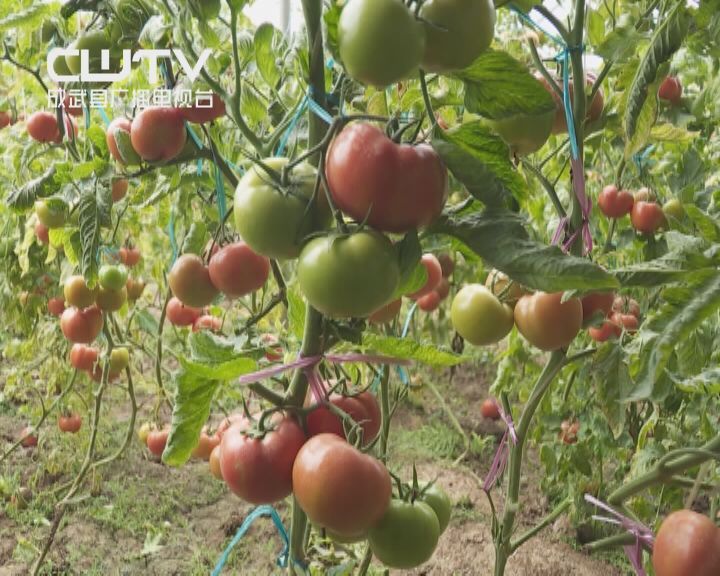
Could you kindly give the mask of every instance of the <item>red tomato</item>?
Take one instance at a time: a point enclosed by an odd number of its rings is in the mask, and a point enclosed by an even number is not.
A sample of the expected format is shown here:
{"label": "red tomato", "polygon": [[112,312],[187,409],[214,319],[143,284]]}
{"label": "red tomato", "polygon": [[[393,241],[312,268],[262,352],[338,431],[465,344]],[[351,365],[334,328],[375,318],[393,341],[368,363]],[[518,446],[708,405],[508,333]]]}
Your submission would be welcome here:
{"label": "red tomato", "polygon": [[637,317],[631,314],[615,313],[611,317],[611,321],[618,326],[622,327],[625,331],[631,333],[636,332],[639,326],[639,321]]}
{"label": "red tomato", "polygon": [[443,277],[438,285],[435,289],[436,294],[437,293],[441,300],[444,300],[449,294],[450,290],[450,286],[449,282],[447,278]]}
{"label": "red tomato", "polygon": [[400,233],[429,225],[441,212],[448,196],[448,178],[446,169],[437,153],[427,144],[412,145],[397,144],[388,138],[383,131],[371,124],[356,122],[344,128],[331,144],[327,154],[326,173],[334,201],[338,208],[359,222],[366,221],[371,226],[381,231]]}
{"label": "red tomato", "polygon": [[641,187],[634,195],[634,202],[636,203],[640,201],[648,202],[649,201],[656,201],[657,199],[655,193],[646,187]]}
{"label": "red tomato", "polygon": [[707,516],[688,510],[680,510],[672,513],[663,520],[655,539],[652,556],[652,563],[656,576],[717,576],[720,572],[720,531]]}
{"label": "red tomato", "polygon": [[[100,363],[96,363],[91,369],[87,371],[88,376],[94,381],[98,383],[102,382],[103,367]],[[110,369],[108,376],[108,382],[118,381],[121,371],[115,371]]]}
{"label": "red tomato", "polygon": [[66,94],[63,100],[63,107],[66,112],[72,116],[79,117],[83,115],[83,108],[82,103],[78,104],[78,98],[74,97],[72,99],[79,105],[71,106],[71,98],[69,94]]}
{"label": "red tomato", "polygon": [[214,447],[210,454],[209,461],[209,467],[212,475],[217,479],[222,480],[222,475],[220,462],[221,456],[221,451],[219,443],[218,445]]}
{"label": "red tomato", "polygon": [[118,146],[117,138],[118,138],[117,132],[124,133],[123,137],[126,142],[130,144],[131,121],[123,117],[117,117],[109,125],[106,132],[106,140],[110,154],[117,162],[123,165],[130,164],[139,164],[139,157],[132,149],[131,145],[127,145],[124,149],[126,156],[122,155]]}
{"label": "red tomato", "polygon": [[265,346],[265,357],[268,361],[273,362],[283,359],[283,349],[279,344],[279,340],[272,334],[267,333],[260,335],[259,340],[261,344]]}
{"label": "red tomato", "polygon": [[28,119],[26,123],[27,131],[31,138],[39,142],[46,143],[56,143],[60,141],[60,136],[56,114],[46,111],[35,111]]}
{"label": "red tomato", "polygon": [[619,337],[622,332],[622,328],[620,324],[616,322],[613,315],[613,319],[604,320],[603,324],[599,327],[591,326],[588,330],[590,338],[597,342],[604,342],[613,337]]}
{"label": "red tomato", "polygon": [[378,434],[381,428],[382,420],[380,407],[376,396],[367,390],[355,396],[355,399],[363,404],[367,413],[367,420],[362,423],[364,434],[365,443],[370,443]]}
{"label": "red tomato", "polygon": [[162,428],[164,429],[150,431],[147,437],[146,442],[148,448],[151,453],[157,457],[161,456],[166,446],[169,434],[169,428]]}
{"label": "red tomato", "polygon": [[209,330],[213,332],[219,332],[222,327],[222,319],[208,314],[204,314],[195,320],[192,325],[192,331],[197,332],[203,330]]}
{"label": "red tomato", "polygon": [[42,244],[49,245],[49,229],[39,221],[34,225],[34,231],[39,242]]}
{"label": "red tomato", "polygon": [[609,185],[604,187],[598,197],[598,205],[602,213],[609,218],[621,218],[627,214],[631,213],[635,200],[632,194],[625,190],[620,190],[614,185]]}
{"label": "red tomato", "polygon": [[113,202],[118,202],[126,196],[128,188],[128,181],[123,178],[117,178],[112,180],[111,185],[111,194]]}
{"label": "red tomato", "polygon": [[534,294],[521,297],[516,305],[514,313],[516,326],[522,335],[533,345],[545,351],[551,351],[566,347],[572,342],[582,326],[583,315],[581,301],[577,298],[571,298],[562,304],[562,292],[552,293],[538,292]]}
{"label": "red tomato", "polygon": [[99,351],[95,348],[85,345],[87,344],[77,343],[72,346],[70,353],[70,363],[75,369],[89,371],[97,364],[99,356]]}
{"label": "red tomato", "polygon": [[606,317],[611,311],[615,296],[613,292],[594,292],[596,293],[591,293],[581,298],[583,313],[583,320],[584,324],[590,323],[594,316]]}
{"label": "red tomato", "polygon": [[34,428],[29,426],[22,429],[18,437],[22,439],[21,445],[26,448],[32,447],[36,447],[38,443],[38,438]]}
{"label": "red tomato", "polygon": [[437,258],[433,254],[427,253],[422,256],[420,263],[426,270],[427,279],[423,287],[417,291],[408,295],[409,298],[416,300],[427,295],[437,287],[443,276],[441,265]]}
{"label": "red tomato", "polygon": [[[548,82],[541,74],[537,73],[536,77],[543,85],[553,98],[555,102],[556,108],[555,116],[553,122],[552,133],[557,134],[567,132],[567,127],[564,104],[561,98]],[[601,88],[596,93],[591,103],[586,104],[586,122],[591,123],[597,121],[602,114],[604,107],[604,96]],[[595,81],[595,75],[588,74],[586,80],[587,87],[591,89]],[[569,84],[570,102],[574,102],[574,84],[571,77]],[[556,80],[562,89],[562,79],[556,79]],[[586,93],[586,101],[588,95]]]}
{"label": "red tomato", "polygon": [[72,414],[60,415],[58,419],[58,425],[59,429],[63,432],[73,433],[77,433],[80,429],[82,424],[82,419],[80,415],[76,413]]}
{"label": "red tomato", "polygon": [[203,315],[203,310],[200,308],[196,308],[184,305],[179,299],[173,296],[169,301],[167,306],[166,313],[167,320],[173,325],[181,327],[190,326],[194,324],[196,320]]}
{"label": "red tomato", "polygon": [[[373,395],[365,392],[370,396],[363,396],[362,400],[357,397],[334,394],[330,397],[329,402],[346,413],[357,423],[362,427],[364,443],[366,444],[372,441],[377,434],[379,427],[379,408]],[[335,415],[326,406],[321,406],[308,414],[306,424],[308,436],[315,436],[322,433],[331,433],[345,439],[345,433],[342,421],[339,416]],[[372,414],[368,412],[368,408],[372,410]]]}
{"label": "red tomato", "polygon": [[402,306],[402,299],[396,299],[372,313],[368,318],[368,321],[372,324],[379,325],[389,323],[393,321],[396,318],[400,311]]}
{"label": "red tomato", "polygon": [[65,309],[65,303],[64,298],[50,298],[48,301],[48,311],[52,316],[60,317]]}
{"label": "red tomato", "polygon": [[658,98],[668,102],[676,106],[681,103],[682,93],[683,91],[682,86],[678,78],[671,76],[666,76],[658,90]]}
{"label": "red tomato", "polygon": [[69,308],[63,312],[60,322],[62,331],[65,337],[70,341],[76,343],[90,343],[98,336],[103,326],[103,318],[101,310],[94,305],[85,309]]}
{"label": "red tomato", "polygon": [[211,435],[207,434],[207,430],[203,428],[197,445],[192,452],[192,457],[204,460],[209,461],[211,454],[215,448],[219,446],[221,440],[220,437],[215,434]]}
{"label": "red tomato", "polygon": [[500,419],[500,413],[499,406],[496,400],[491,398],[486,398],[483,402],[481,406],[481,413],[483,417],[489,419],[496,420]]}
{"label": "red tomato", "polygon": [[166,162],[176,157],[182,150],[186,142],[187,134],[183,118],[177,109],[171,108],[156,107],[145,109],[133,119],[130,132],[132,146],[142,159],[151,162]]}
{"label": "red tomato", "polygon": [[631,222],[634,229],[641,233],[648,234],[653,234],[666,224],[666,219],[661,207],[657,202],[635,201],[631,214]]}
{"label": "red tomato", "polygon": [[230,428],[234,424],[239,423],[247,419],[244,413],[232,413],[222,420],[216,429],[216,434],[221,440],[226,430]]}
{"label": "red tomato", "polygon": [[248,421],[242,421],[228,428],[222,436],[221,447],[221,470],[223,478],[230,489],[243,500],[253,504],[270,504],[281,500],[290,494],[293,489],[292,469],[295,458],[305,441],[305,435],[296,421],[291,416],[283,417],[277,413],[272,419],[272,429],[266,432],[262,438],[254,438],[247,435]]}
{"label": "red tomato", "polygon": [[640,315],[640,307],[637,301],[631,298],[623,296],[617,296],[613,303],[612,310],[615,312],[619,312],[632,315],[639,319]]}
{"label": "red tomato", "polygon": [[441,302],[440,295],[435,291],[433,291],[428,294],[418,299],[417,302],[418,307],[423,311],[429,313],[435,311],[439,306]]}
{"label": "red tomato", "polygon": [[208,268],[210,280],[215,287],[229,298],[237,298],[251,293],[261,288],[267,281],[270,271],[270,262],[268,258],[255,253],[248,245],[240,241],[225,246],[221,249],[210,259]]}
{"label": "red tomato", "polygon": [[11,124],[11,119],[10,114],[6,111],[1,111],[0,114],[0,129],[1,129]]}
{"label": "red tomato", "polygon": [[128,267],[132,267],[138,264],[141,256],[140,250],[136,247],[130,247],[121,247],[118,252],[120,261]]}
{"label": "red tomato", "polygon": [[437,257],[440,263],[442,271],[443,277],[447,278],[451,275],[455,267],[455,263],[453,259],[450,254],[444,253],[440,253]]}
{"label": "red tomato", "polygon": [[196,104],[190,107],[183,107],[177,109],[181,117],[190,122],[201,124],[212,121],[225,115],[226,111],[225,103],[219,95],[213,93],[211,97],[211,106],[207,107],[198,107]]}
{"label": "red tomato", "polygon": [[314,524],[325,528],[341,537],[358,537],[363,535],[382,518],[390,503],[392,488],[390,475],[384,465],[378,460],[361,452],[334,434],[321,434],[308,440],[297,455],[292,474],[293,490],[298,503]]}
{"label": "red tomato", "polygon": [[174,296],[186,305],[198,308],[209,305],[218,294],[218,290],[212,282],[208,268],[199,256],[187,253],[177,258],[168,275],[168,282]]}

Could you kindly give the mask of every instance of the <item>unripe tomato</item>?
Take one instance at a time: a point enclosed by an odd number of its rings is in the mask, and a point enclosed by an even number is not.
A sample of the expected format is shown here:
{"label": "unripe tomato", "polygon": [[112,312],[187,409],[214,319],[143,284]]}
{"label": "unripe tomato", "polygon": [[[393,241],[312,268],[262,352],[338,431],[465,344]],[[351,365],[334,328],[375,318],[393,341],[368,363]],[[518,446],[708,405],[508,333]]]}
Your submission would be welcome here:
{"label": "unripe tomato", "polygon": [[122,165],[140,165],[141,159],[137,152],[133,148],[130,135],[131,129],[131,121],[123,117],[119,117],[114,119],[107,128],[106,135],[106,140],[110,154],[116,161]]}
{"label": "unripe tomato", "polygon": [[437,292],[433,290],[428,294],[417,299],[417,304],[419,309],[425,312],[430,313],[436,310],[439,306],[441,302],[440,296]]}
{"label": "unripe tomato", "polygon": [[494,399],[488,398],[483,401],[481,405],[481,414],[484,418],[489,419],[496,420],[500,419],[500,412],[498,402]]}
{"label": "unripe tomato", "polygon": [[634,202],[636,203],[640,201],[648,202],[657,201],[657,195],[647,187],[643,187],[634,193]]}
{"label": "unripe tomato", "polygon": [[72,414],[64,414],[59,416],[58,421],[58,426],[60,431],[70,433],[77,433],[80,429],[82,424],[82,420],[81,416],[77,412]]}
{"label": "unripe tomato", "polygon": [[[292,169],[289,175],[287,185],[282,187],[274,182],[261,166],[254,165],[244,174],[235,191],[234,206],[234,216],[236,227],[243,240],[256,252],[270,258],[282,260],[296,258],[299,254],[305,237],[327,227],[330,215],[324,190],[320,187],[315,204],[312,204],[317,176],[317,170],[308,163],[304,162]],[[279,173],[290,161],[286,158],[267,158],[262,161],[268,167]]]}
{"label": "unripe tomato", "polygon": [[192,331],[197,332],[203,330],[209,330],[215,332],[219,332],[222,327],[222,319],[208,314],[204,314],[195,320],[192,325]]}
{"label": "unripe tomato", "polygon": [[115,266],[117,265],[104,264],[100,269],[98,274],[100,286],[103,288],[111,290],[120,290],[125,287],[128,277],[128,273],[126,267],[123,265]]}
{"label": "unripe tomato", "polygon": [[581,302],[583,311],[583,325],[586,326],[599,316],[602,318],[608,316],[612,309],[615,298],[615,294],[611,292],[594,292],[586,295],[581,298]]}
{"label": "unripe tomato", "polygon": [[133,267],[138,264],[141,257],[140,250],[136,247],[127,246],[119,248],[118,255],[121,263],[122,263],[129,267]]}
{"label": "unripe tomato", "polygon": [[[84,34],[71,43],[68,48],[87,51],[88,55],[88,64],[89,72],[94,74],[99,73],[106,73],[117,72],[120,68],[120,62],[119,55],[113,50],[113,46],[109,35],[105,30],[93,31]],[[72,74],[79,74],[81,71],[81,59],[80,52],[75,54],[65,56],[66,63],[68,68]],[[108,50],[110,53],[109,69],[103,69],[102,64],[102,50]]]}
{"label": "unripe tomato", "polygon": [[86,308],[90,306],[95,302],[97,294],[97,290],[88,287],[84,277],[80,275],[74,275],[67,278],[64,284],[64,298],[68,305],[80,308]]}
{"label": "unripe tomato", "polygon": [[62,202],[62,208],[55,204],[50,204],[44,200],[37,200],[34,204],[34,209],[39,221],[49,229],[62,227],[65,223],[67,210],[66,209],[66,205]]}
{"label": "unripe tomato", "polygon": [[625,190],[620,190],[614,185],[609,185],[604,187],[598,197],[598,206],[603,214],[609,218],[620,218],[631,212],[634,204],[635,199],[631,193]]}
{"label": "unripe tomato", "polygon": [[142,444],[147,445],[147,438],[151,431],[155,429],[154,425],[149,422],[144,422],[138,430],[137,434],[138,438]]}
{"label": "unripe tomato", "polygon": [[455,267],[455,263],[451,255],[446,253],[442,253],[437,256],[438,260],[441,266],[442,274],[444,278],[448,278],[453,272]]}
{"label": "unripe tomato", "polygon": [[436,482],[427,488],[423,488],[423,493],[419,499],[430,506],[437,516],[441,535],[448,526],[451,517],[452,503],[449,497]]}
{"label": "unripe tomato", "polygon": [[426,23],[424,24],[426,39],[422,66],[425,71],[443,73],[468,67],[477,57],[489,47],[493,39],[496,18],[494,3],[489,0],[427,0],[422,6],[419,15]]}
{"label": "unripe tomato", "polygon": [[449,294],[450,290],[450,284],[447,278],[443,277],[433,292],[436,292],[442,302]]}
{"label": "unripe tomato", "polygon": [[552,293],[538,292],[534,294],[522,296],[516,305],[514,315],[517,328],[529,343],[542,350],[549,351],[567,347],[574,339],[582,327],[583,314],[581,301],[577,298],[571,298],[562,304],[562,292]]}
{"label": "unripe tomato", "polygon": [[223,433],[221,443],[221,468],[222,476],[231,491],[244,500],[253,504],[271,504],[283,499],[293,491],[293,464],[299,451],[305,442],[305,435],[298,423],[290,416],[282,416],[278,413],[272,417],[272,429],[266,432],[262,438],[254,438],[247,435],[249,421],[242,420],[229,428]]}
{"label": "unripe tomato", "polygon": [[72,345],[69,358],[71,366],[79,370],[89,371],[93,369],[97,362],[99,357],[99,351],[95,348],[90,347],[84,344],[78,343]]}
{"label": "unripe tomato", "polygon": [[44,143],[58,143],[60,140],[60,135],[58,127],[56,115],[53,113],[45,111],[36,111],[27,118],[26,127],[27,131],[30,137],[39,142]]}
{"label": "unripe tomato", "polygon": [[65,309],[65,302],[63,298],[50,298],[48,301],[48,312],[52,315],[57,317],[61,316]]}
{"label": "unripe tomato", "polygon": [[26,448],[32,447],[36,447],[38,443],[38,437],[34,428],[30,426],[27,426],[20,431],[19,438],[22,438],[21,445]]}
{"label": "unripe tomato", "polygon": [[666,217],[677,220],[682,220],[685,214],[683,206],[679,199],[673,198],[664,203],[662,209]]}
{"label": "unripe tomato", "polygon": [[145,283],[143,280],[139,279],[128,278],[126,284],[127,296],[130,301],[135,301],[139,299],[142,295],[145,288]]}
{"label": "unripe tomato", "polygon": [[218,289],[213,285],[208,268],[199,256],[192,254],[184,254],[176,260],[168,276],[168,282],[174,296],[178,298],[183,304],[197,308],[201,308],[211,303],[218,294]]}
{"label": "unripe tomato", "polygon": [[494,268],[488,275],[485,282],[485,286],[496,296],[501,299],[502,302],[514,307],[520,297],[527,293],[518,282],[512,281],[512,284],[510,285],[511,280],[506,274]]}
{"label": "unripe tomato", "polygon": [[622,326],[615,321],[615,314],[609,319],[604,320],[602,325],[598,327],[592,326],[587,330],[591,339],[597,342],[604,342],[614,337],[616,338],[621,336],[622,330]]}
{"label": "unripe tomato", "polygon": [[220,461],[221,459],[221,449],[219,444],[212,449],[210,454],[209,461],[209,466],[211,473],[216,479],[223,480]]}
{"label": "unripe tomato", "polygon": [[168,303],[166,311],[166,317],[171,324],[181,327],[189,326],[193,325],[196,320],[203,315],[203,310],[200,308],[195,308],[184,305],[177,297],[172,297]]}
{"label": "unripe tomato", "polygon": [[166,446],[169,435],[169,428],[164,428],[160,430],[151,430],[148,434],[146,440],[146,444],[150,452],[154,455],[158,457],[162,456],[162,454]]}
{"label": "unripe tomato", "polygon": [[512,154],[521,156],[528,155],[540,149],[548,139],[551,133],[555,112],[552,110],[545,113],[535,115],[521,114],[502,119],[487,121],[490,125],[510,148]]}
{"label": "unripe tomato", "polygon": [[369,226],[381,231],[399,233],[428,226],[439,216],[448,197],[448,178],[447,169],[434,149],[426,144],[411,145],[394,143],[381,129],[368,123],[356,122],[344,128],[333,140],[327,154],[326,173],[334,202],[339,209],[359,222],[366,221]]}
{"label": "unripe tomato", "polygon": [[177,108],[181,117],[186,121],[200,124],[213,121],[225,115],[226,111],[226,107],[225,103],[219,95],[213,93],[211,96],[211,106],[198,107],[196,103],[193,106]]}
{"label": "unripe tomato", "polygon": [[215,434],[211,435],[208,434],[206,428],[202,429],[198,443],[192,452],[192,457],[204,460],[209,462],[212,451],[219,446],[221,440],[220,437]]}
{"label": "unripe tomato", "polygon": [[267,281],[270,271],[270,263],[269,259],[254,252],[245,242],[240,241],[225,246],[216,253],[210,260],[208,268],[210,281],[218,290],[231,299],[247,295],[261,288]]}
{"label": "unripe tomato", "polygon": [[422,24],[405,4],[397,0],[350,0],[343,9],[338,25],[338,39],[340,55],[346,71],[353,78],[368,85],[383,87],[397,82],[414,74],[419,66],[425,49],[425,32]]}
{"label": "unripe tomato", "polygon": [[60,322],[61,324],[61,329],[66,339],[74,343],[89,343],[95,340],[102,329],[103,325],[103,321],[102,312],[95,305],[84,309],[68,308],[63,312]]}
{"label": "unripe tomato", "polygon": [[111,373],[118,373],[125,369],[129,364],[129,350],[125,347],[116,347],[111,351],[109,361],[109,369]]}
{"label": "unripe tomato", "polygon": [[392,301],[388,304],[380,308],[374,312],[368,317],[368,321],[373,324],[379,325],[392,322],[398,315],[402,306],[402,299],[397,299]]}
{"label": "unripe tomato", "polygon": [[127,292],[123,283],[122,289],[118,290],[107,289],[101,286],[97,292],[96,301],[97,307],[104,311],[111,312],[119,310],[124,305],[127,300]]}
{"label": "unripe tomato", "polygon": [[127,179],[123,178],[114,178],[111,183],[111,193],[112,201],[116,203],[122,200],[126,196],[128,189],[128,183]]}
{"label": "unripe tomato", "polygon": [[143,160],[150,162],[166,162],[176,157],[182,150],[186,142],[187,134],[183,118],[178,109],[172,108],[155,107],[145,109],[133,119],[130,132],[132,147]]}
{"label": "unripe tomato", "polygon": [[437,287],[443,276],[440,263],[436,257],[431,253],[427,253],[422,255],[420,262],[421,265],[425,268],[427,279],[423,287],[417,291],[408,295],[409,298],[416,300],[427,295]]}
{"label": "unripe tomato", "polygon": [[646,234],[653,234],[666,224],[665,216],[659,204],[655,202],[635,201],[631,214],[631,221],[632,225],[638,232]]}
{"label": "unripe tomato", "polygon": [[40,243],[45,245],[49,244],[49,229],[39,221],[34,225],[34,231],[37,238]]}
{"label": "unripe tomato", "polygon": [[671,76],[666,76],[658,89],[658,99],[666,101],[675,106],[679,105],[681,101],[683,89],[681,84],[678,78]]}
{"label": "unripe tomato", "polygon": [[672,513],[663,521],[655,538],[652,555],[652,563],[656,576],[717,576],[720,572],[720,530],[708,517],[690,510],[680,510]]}
{"label": "unripe tomato", "polygon": [[514,321],[512,307],[501,303],[485,286],[478,284],[471,284],[465,286],[456,294],[451,306],[451,320],[454,328],[465,340],[475,345],[486,345],[496,343],[503,339],[512,329]]}
{"label": "unripe tomato", "polygon": [[293,467],[292,478],[293,491],[300,506],[314,524],[321,526],[342,537],[360,537],[381,520],[390,503],[392,488],[390,475],[384,465],[378,460],[361,452],[334,434],[320,434],[309,439],[298,453]]}
{"label": "unripe tomato", "polygon": [[380,522],[369,530],[368,535],[369,543],[375,557],[385,565],[392,568],[410,569],[421,565],[431,558],[436,548],[440,534],[440,527],[439,520],[432,507],[426,503],[419,500],[409,502],[393,499]]}
{"label": "unripe tomato", "polygon": [[307,243],[300,255],[297,268],[297,278],[300,289],[310,304],[325,315],[338,318],[367,317],[390,300],[399,284],[400,274],[397,256],[392,245],[385,236],[369,229],[344,236],[325,236],[316,238]]}

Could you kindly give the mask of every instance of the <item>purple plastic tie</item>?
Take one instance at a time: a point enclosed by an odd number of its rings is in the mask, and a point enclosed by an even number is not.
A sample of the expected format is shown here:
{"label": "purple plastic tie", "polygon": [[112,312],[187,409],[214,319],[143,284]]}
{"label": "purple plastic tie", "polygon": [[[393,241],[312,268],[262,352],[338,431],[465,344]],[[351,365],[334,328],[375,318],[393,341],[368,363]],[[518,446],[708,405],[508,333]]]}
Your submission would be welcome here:
{"label": "purple plastic tie", "polygon": [[514,445],[516,445],[518,441],[517,435],[511,415],[505,412],[503,408],[502,403],[497,403],[498,405],[499,411],[501,418],[505,423],[511,440],[512,440]]}
{"label": "purple plastic tie", "polygon": [[499,446],[492,463],[491,468],[488,473],[483,484],[483,489],[487,494],[491,491],[504,471],[506,466],[509,454],[508,438],[509,434],[509,427],[504,433]]}

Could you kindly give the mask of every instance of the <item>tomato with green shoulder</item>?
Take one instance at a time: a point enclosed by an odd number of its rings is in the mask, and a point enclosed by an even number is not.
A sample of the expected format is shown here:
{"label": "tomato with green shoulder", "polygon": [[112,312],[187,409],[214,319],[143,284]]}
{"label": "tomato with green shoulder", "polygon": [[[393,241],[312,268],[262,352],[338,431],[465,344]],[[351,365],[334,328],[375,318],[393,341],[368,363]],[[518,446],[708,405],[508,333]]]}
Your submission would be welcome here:
{"label": "tomato with green shoulder", "polygon": [[107,289],[114,290],[120,290],[125,287],[128,279],[128,273],[127,268],[123,265],[104,264],[100,269],[98,274],[100,286]]}
{"label": "tomato with green shoulder", "polygon": [[544,351],[551,351],[567,347],[574,339],[582,327],[583,317],[583,307],[579,298],[570,298],[562,303],[563,292],[550,293],[537,292],[531,295],[525,295],[517,302],[514,312],[515,322],[519,331],[530,344]]}
{"label": "tomato with green shoulder", "polygon": [[65,223],[67,216],[67,204],[62,200],[54,198],[47,200],[37,200],[34,205],[35,211],[39,221],[49,229],[62,227]]}
{"label": "tomato with green shoulder", "polygon": [[[88,64],[89,72],[93,74],[104,73],[114,73],[119,71],[120,67],[120,59],[111,40],[109,33],[104,30],[98,30],[85,33],[68,46],[68,49],[73,49],[79,51],[75,54],[65,56],[67,67],[71,73],[75,75],[80,74],[81,70],[81,59],[80,52],[85,50],[88,55]],[[102,50],[110,50],[109,69],[105,70],[102,67]]]}
{"label": "tomato with green shoulder", "polygon": [[503,339],[512,329],[514,323],[512,307],[504,304],[484,286],[480,284],[470,284],[465,286],[458,292],[453,300],[451,308],[451,319],[453,327],[463,338],[472,344],[478,346],[496,343]]}
{"label": "tomato with green shoulder", "polygon": [[419,499],[429,505],[433,510],[438,518],[440,533],[441,534],[445,531],[450,521],[452,508],[452,502],[447,494],[436,482],[426,487],[423,487],[422,492]]}

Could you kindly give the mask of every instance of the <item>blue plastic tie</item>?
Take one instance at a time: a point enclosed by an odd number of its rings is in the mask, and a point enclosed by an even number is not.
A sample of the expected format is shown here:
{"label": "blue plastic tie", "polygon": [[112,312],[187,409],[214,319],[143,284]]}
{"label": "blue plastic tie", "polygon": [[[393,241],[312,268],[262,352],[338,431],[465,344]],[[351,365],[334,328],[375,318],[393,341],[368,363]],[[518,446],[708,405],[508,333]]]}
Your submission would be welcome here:
{"label": "blue plastic tie", "polygon": [[[412,318],[418,306],[414,301],[406,317],[401,334],[401,338],[405,338],[407,336]],[[396,370],[399,377],[402,383],[407,386],[410,382],[409,377],[406,370],[403,366],[396,366]]]}
{"label": "blue plastic tie", "polygon": [[294,115],[288,127],[279,142],[275,152],[276,156],[283,156],[286,150],[287,144],[299,121],[306,109],[308,104],[308,96],[306,95]]}
{"label": "blue plastic tie", "polygon": [[651,163],[648,159],[650,155],[655,149],[655,145],[648,145],[644,150],[633,155],[633,160],[639,172],[643,172],[646,166],[649,166]]}
{"label": "blue plastic tie", "polygon": [[99,112],[104,123],[105,123],[106,127],[110,125],[110,120],[105,111],[103,107],[98,107],[97,109]]}
{"label": "blue plastic tie", "polygon": [[216,161],[215,166],[215,176],[216,196],[218,207],[220,222],[224,221],[226,214],[226,201],[223,177],[219,166]]}
{"label": "blue plastic tie", "polygon": [[[249,514],[238,529],[235,535],[223,552],[214,569],[210,576],[219,576],[232,550],[243,537],[256,519],[263,516],[271,518],[283,542],[283,548],[276,560],[277,567],[284,568],[287,566],[289,553],[289,537],[280,517],[277,512],[272,506],[266,505],[262,505],[257,507]],[[302,566],[299,562],[295,562],[296,565]]]}
{"label": "blue plastic tie", "polygon": [[554,34],[547,31],[529,17],[529,15],[524,12],[516,6],[514,4],[510,4],[509,6],[511,10],[515,12],[525,23],[534,28],[548,37],[554,42],[559,45],[564,46],[565,44],[562,38]]}
{"label": "blue plastic tie", "polygon": [[328,124],[332,124],[333,120],[332,116],[313,99],[309,97],[308,102],[309,108],[315,115]]}
{"label": "blue plastic tie", "polygon": [[570,50],[566,46],[558,57],[561,58],[563,69],[563,102],[567,127],[568,131],[571,152],[573,159],[579,158],[579,148],[575,129],[572,106],[572,102],[570,97],[569,80],[569,68],[570,66],[569,57]]}

